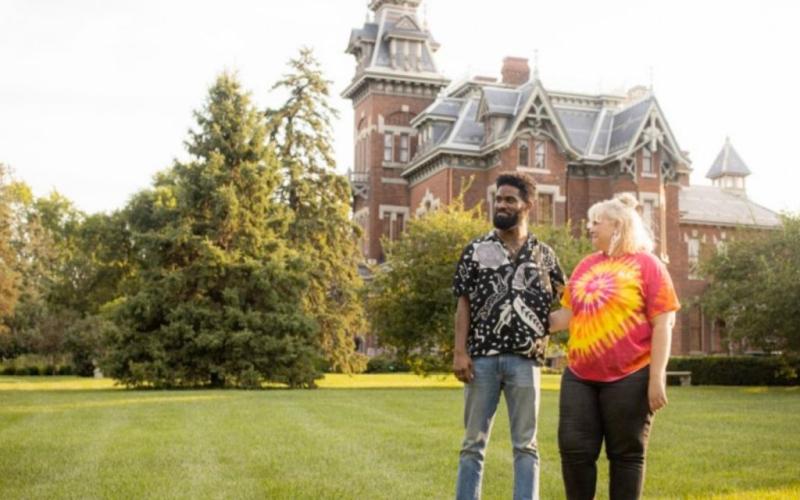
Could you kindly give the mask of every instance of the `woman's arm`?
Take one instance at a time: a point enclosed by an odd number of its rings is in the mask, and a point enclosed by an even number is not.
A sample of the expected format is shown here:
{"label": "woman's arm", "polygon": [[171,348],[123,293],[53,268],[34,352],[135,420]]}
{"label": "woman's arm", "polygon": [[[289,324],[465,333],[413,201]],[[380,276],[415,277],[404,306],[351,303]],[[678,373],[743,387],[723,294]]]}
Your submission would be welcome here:
{"label": "woman's arm", "polygon": [[675,320],[675,311],[660,314],[654,317],[652,321],[653,326],[648,395],[650,410],[654,412],[664,407],[668,402],[666,395],[666,369],[670,354],[672,330]]}
{"label": "woman's arm", "polygon": [[549,327],[550,333],[552,333],[568,329],[570,321],[572,317],[572,312],[569,308],[563,307],[561,309],[551,312],[549,316]]}

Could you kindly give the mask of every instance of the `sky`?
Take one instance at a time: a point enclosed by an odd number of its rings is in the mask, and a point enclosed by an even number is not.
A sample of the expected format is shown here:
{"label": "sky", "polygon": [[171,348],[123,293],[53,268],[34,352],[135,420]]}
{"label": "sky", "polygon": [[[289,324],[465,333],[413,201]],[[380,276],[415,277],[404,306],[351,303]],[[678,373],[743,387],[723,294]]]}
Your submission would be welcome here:
{"label": "sky", "polygon": [[[201,108],[210,85],[221,71],[235,71],[259,107],[278,106],[284,96],[268,90],[287,70],[286,62],[304,46],[313,48],[333,89],[332,104],[341,112],[334,126],[337,167],[345,172],[353,161],[353,105],[339,95],[354,76],[355,61],[345,50],[351,29],[364,24],[367,0],[69,0],[0,0],[0,159],[41,196],[55,189],[88,213],[121,209],[134,193],[149,186],[153,175],[185,156],[184,142],[194,122],[192,112]],[[502,59],[508,55],[533,58],[537,52],[540,78],[547,89],[589,93],[622,92],[635,85],[651,85],[680,146],[691,154],[693,184],[710,184],[705,175],[728,136],[753,173],[746,181],[749,197],[772,210],[800,212],[800,159],[785,148],[797,142],[800,129],[800,69],[795,52],[800,45],[800,2],[779,1],[521,0],[424,0],[420,11],[441,48],[434,57],[442,74],[455,81],[471,75],[499,76]]]}

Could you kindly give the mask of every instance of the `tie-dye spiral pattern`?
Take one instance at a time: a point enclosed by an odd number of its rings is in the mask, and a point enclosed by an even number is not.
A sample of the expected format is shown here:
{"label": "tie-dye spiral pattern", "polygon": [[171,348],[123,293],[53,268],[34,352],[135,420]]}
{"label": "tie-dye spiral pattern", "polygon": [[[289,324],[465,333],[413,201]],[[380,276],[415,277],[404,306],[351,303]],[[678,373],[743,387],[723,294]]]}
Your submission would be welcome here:
{"label": "tie-dye spiral pattern", "polygon": [[652,332],[651,321],[653,317],[665,312],[677,310],[679,305],[669,274],[663,264],[650,253],[638,253],[612,259],[600,253],[595,253],[584,259],[575,269],[562,298],[562,305],[571,309],[573,314],[569,329],[568,358],[570,369],[581,378],[599,381],[612,381],[623,377],[649,364]]}

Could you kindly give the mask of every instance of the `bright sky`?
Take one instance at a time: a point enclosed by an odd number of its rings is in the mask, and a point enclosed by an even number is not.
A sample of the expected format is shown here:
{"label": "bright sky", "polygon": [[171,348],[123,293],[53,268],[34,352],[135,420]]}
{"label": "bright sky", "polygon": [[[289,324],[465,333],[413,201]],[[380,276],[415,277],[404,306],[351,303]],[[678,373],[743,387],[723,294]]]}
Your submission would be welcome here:
{"label": "bright sky", "polygon": [[[286,70],[285,64],[303,44],[314,48],[335,93],[333,103],[342,113],[335,127],[338,167],[344,172],[353,160],[351,103],[338,96],[353,76],[354,59],[344,52],[351,29],[363,25],[367,0],[190,0],[3,0],[0,4],[0,158],[40,195],[55,189],[72,199],[79,208],[91,212],[121,208],[133,193],[148,186],[153,174],[184,155],[183,143],[193,122],[192,111],[202,106],[208,88],[220,70],[235,70],[259,106],[277,105],[280,98],[267,90]],[[727,136],[754,174],[747,179],[750,198],[772,209],[800,211],[800,160],[785,147],[796,143],[800,127],[800,69],[795,52],[800,45],[800,1],[743,1],[557,0],[423,0],[430,29],[442,46],[435,58],[444,75],[457,81],[469,74],[499,75],[501,60],[506,54],[531,58],[538,48],[541,79],[547,88],[583,92],[622,91],[636,84],[649,84],[652,69],[655,93],[682,148],[689,151],[694,170],[692,182],[700,184]]]}

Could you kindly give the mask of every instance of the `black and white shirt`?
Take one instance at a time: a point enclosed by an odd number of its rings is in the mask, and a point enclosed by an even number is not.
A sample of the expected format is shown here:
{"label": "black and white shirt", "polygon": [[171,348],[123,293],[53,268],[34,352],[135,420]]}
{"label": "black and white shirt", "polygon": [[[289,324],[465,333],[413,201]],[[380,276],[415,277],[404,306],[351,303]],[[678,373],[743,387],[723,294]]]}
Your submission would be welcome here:
{"label": "black and white shirt", "polygon": [[468,350],[471,357],[498,355],[502,353],[512,353],[521,355],[543,363],[549,326],[549,313],[554,299],[561,294],[565,282],[564,275],[554,251],[531,234],[514,259],[496,232],[492,231],[488,235],[475,239],[464,249],[454,277],[453,291],[456,296],[468,296],[470,305],[470,320],[468,338]]}

